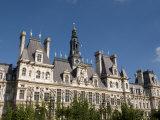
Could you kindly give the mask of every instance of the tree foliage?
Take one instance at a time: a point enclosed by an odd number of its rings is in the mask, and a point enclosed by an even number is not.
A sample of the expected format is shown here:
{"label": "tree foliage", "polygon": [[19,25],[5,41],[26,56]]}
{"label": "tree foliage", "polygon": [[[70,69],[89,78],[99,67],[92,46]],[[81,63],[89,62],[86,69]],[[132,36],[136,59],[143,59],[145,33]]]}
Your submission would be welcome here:
{"label": "tree foliage", "polygon": [[152,110],[151,113],[151,120],[160,120],[160,108],[157,110]]}
{"label": "tree foliage", "polygon": [[[33,104],[26,105],[22,105],[24,104],[19,105],[15,108],[12,107],[8,105],[6,111],[6,112],[2,120],[144,120],[144,112],[138,109],[134,109],[133,107],[126,105],[128,104],[123,104],[122,103],[121,108],[111,108],[111,106],[110,105],[106,106],[102,104],[100,107],[92,105],[86,100],[78,100],[74,99],[69,106],[67,106],[60,102],[57,102],[55,108],[54,107],[55,111],[53,112],[51,112],[53,106],[48,106],[52,104],[43,102],[39,105],[40,104],[32,105]],[[158,111],[156,111],[152,112],[152,120],[158,120],[159,116],[160,110]]]}

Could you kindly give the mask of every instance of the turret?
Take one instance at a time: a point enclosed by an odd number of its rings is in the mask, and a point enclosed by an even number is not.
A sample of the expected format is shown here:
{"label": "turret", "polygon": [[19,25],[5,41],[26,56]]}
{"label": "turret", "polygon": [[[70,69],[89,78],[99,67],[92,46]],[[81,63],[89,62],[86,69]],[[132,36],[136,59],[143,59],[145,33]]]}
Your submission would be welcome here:
{"label": "turret", "polygon": [[50,46],[51,38],[49,37],[45,39],[44,42],[44,47],[46,54],[47,52],[47,56],[49,59],[50,51]]}
{"label": "turret", "polygon": [[20,35],[20,52],[19,56],[21,56],[25,46],[26,33],[25,31],[22,31]]}
{"label": "turret", "polygon": [[102,72],[102,52],[101,51],[97,51],[96,53],[95,51],[96,64],[96,71],[99,76],[101,76]]}

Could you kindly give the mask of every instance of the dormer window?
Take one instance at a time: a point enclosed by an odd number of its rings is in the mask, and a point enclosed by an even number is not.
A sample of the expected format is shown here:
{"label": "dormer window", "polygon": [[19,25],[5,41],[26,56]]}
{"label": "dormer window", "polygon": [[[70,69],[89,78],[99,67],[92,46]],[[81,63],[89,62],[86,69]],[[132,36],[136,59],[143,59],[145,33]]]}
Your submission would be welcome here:
{"label": "dormer window", "polygon": [[38,62],[42,62],[42,55],[40,54],[37,55],[37,60]]}
{"label": "dormer window", "polygon": [[3,79],[3,73],[0,73],[0,79]]}
{"label": "dormer window", "polygon": [[26,68],[23,68],[22,71],[22,76],[26,76]]}
{"label": "dormer window", "polygon": [[69,83],[69,75],[66,75],[65,78],[65,82],[68,83]]}
{"label": "dormer window", "polygon": [[70,72],[67,70],[65,70],[63,74],[63,82],[67,84],[71,83],[70,82]]}
{"label": "dormer window", "polygon": [[38,62],[42,63],[43,61],[43,52],[38,50],[36,50],[35,57],[35,61]]}

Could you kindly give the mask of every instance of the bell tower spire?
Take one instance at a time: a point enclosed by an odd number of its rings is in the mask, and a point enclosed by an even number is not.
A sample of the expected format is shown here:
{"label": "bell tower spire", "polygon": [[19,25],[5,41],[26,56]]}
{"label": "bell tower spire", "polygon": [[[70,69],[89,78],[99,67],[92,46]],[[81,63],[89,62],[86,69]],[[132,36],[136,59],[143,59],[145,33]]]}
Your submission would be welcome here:
{"label": "bell tower spire", "polygon": [[73,23],[73,27],[72,32],[70,43],[70,51],[69,60],[71,64],[71,65],[74,69],[81,61],[81,57],[79,49],[80,45],[78,38],[77,31],[75,24],[76,23]]}

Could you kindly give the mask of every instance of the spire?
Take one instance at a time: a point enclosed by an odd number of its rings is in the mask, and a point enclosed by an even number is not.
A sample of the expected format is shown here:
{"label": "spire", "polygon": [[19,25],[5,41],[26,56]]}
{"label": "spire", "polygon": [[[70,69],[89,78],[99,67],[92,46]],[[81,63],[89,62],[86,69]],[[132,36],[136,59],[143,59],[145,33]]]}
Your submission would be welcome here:
{"label": "spire", "polygon": [[77,34],[77,30],[75,26],[75,23],[73,23],[73,27],[71,36],[70,45],[70,51],[69,60],[73,68],[79,64],[80,64],[81,60],[81,56],[80,52],[79,48],[80,50],[80,45]]}
{"label": "spire", "polygon": [[72,34],[72,38],[77,38],[77,31],[75,23],[73,23],[73,27]]}

